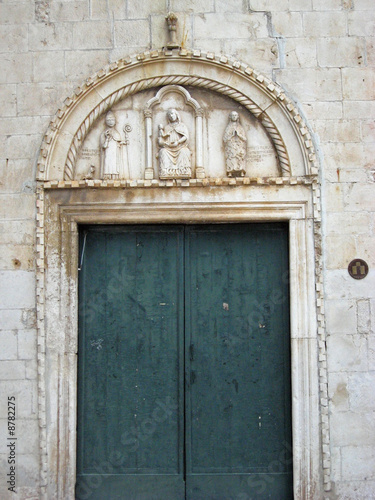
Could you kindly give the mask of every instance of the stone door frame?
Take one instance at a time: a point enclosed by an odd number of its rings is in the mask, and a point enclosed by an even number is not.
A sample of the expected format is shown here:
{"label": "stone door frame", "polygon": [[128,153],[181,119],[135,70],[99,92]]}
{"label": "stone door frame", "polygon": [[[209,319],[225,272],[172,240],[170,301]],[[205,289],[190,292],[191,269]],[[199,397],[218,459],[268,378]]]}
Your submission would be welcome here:
{"label": "stone door frame", "polygon": [[[330,474],[325,339],[321,259],[320,194],[316,160],[310,136],[295,107],[275,84],[237,61],[209,54],[190,52],[159,51],[142,55],[107,68],[86,83],[87,87],[67,101],[47,132],[38,164],[37,263],[38,270],[37,281],[39,404],[41,467],[41,497],[51,499],[74,498],[76,449],[77,353],[78,325],[78,224],[202,223],[288,221],[290,248],[290,299],[292,374],[292,419],[294,470],[294,495],[296,499],[322,499],[324,490],[328,490]],[[257,111],[264,106],[264,122],[270,116],[277,129],[274,145],[281,137],[283,145],[279,147],[280,177],[255,179],[193,179],[189,181],[84,181],[74,179],[75,140],[85,120],[99,105],[101,116],[108,108],[105,96],[118,92],[119,83],[133,86],[157,78],[167,80],[163,75],[184,80],[216,81],[215,85],[231,86],[239,99],[243,96],[255,103]],[[286,175],[286,160],[291,174]]]}

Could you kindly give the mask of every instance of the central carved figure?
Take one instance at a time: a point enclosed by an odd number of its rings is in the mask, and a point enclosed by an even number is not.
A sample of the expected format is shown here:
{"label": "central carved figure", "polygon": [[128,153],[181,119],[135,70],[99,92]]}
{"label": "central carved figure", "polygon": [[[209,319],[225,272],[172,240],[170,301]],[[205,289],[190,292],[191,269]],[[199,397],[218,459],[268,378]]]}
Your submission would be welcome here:
{"label": "central carved figure", "polygon": [[180,116],[176,109],[172,108],[167,111],[167,117],[168,123],[164,128],[161,123],[158,127],[158,144],[160,148],[158,155],[159,161],[159,175],[160,179],[180,178],[191,178],[191,152],[188,146],[189,136],[187,128],[185,124],[181,122]]}

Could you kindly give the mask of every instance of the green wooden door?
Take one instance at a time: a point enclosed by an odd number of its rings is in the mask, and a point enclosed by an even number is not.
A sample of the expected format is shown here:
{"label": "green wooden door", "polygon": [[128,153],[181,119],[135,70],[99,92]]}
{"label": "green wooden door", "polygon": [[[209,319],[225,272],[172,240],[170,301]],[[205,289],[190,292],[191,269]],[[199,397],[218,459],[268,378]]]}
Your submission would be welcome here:
{"label": "green wooden door", "polygon": [[83,228],[81,232],[81,251],[83,255],[79,284],[79,371],[77,478],[76,499],[216,499],[292,499],[290,388],[289,317],[287,273],[288,265],[287,227],[280,224],[205,226],[122,226]]}

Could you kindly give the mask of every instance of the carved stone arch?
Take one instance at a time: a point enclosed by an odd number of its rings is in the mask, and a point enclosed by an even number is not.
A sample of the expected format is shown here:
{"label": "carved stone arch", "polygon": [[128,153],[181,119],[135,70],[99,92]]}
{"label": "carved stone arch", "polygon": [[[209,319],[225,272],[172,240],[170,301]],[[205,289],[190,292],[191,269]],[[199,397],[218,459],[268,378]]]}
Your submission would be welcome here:
{"label": "carved stone arch", "polygon": [[103,69],[90,78],[69,97],[54,118],[46,134],[38,164],[38,180],[74,180],[74,169],[80,147],[93,124],[108,110],[118,102],[143,90],[170,85],[199,87],[227,96],[244,107],[258,119],[265,129],[277,153],[280,176],[309,176],[317,173],[317,166],[313,144],[308,128],[298,112],[297,108],[278,85],[246,65],[227,57],[199,52],[200,51],[160,51],[150,52],[119,61]]}
{"label": "carved stone arch", "polygon": [[[290,276],[293,440],[294,470],[294,498],[320,500],[330,488],[329,427],[321,241],[320,192],[316,156],[309,129],[294,104],[277,84],[248,66],[228,57],[194,50],[176,49],[148,52],[113,63],[90,78],[69,97],[53,119],[43,141],[38,163],[37,248],[38,385],[41,471],[41,498],[74,498],[76,425],[76,374],[78,323],[77,313],[78,275],[78,229],[80,224],[195,223],[281,221],[289,223],[290,253]],[[118,180],[74,179],[74,171],[79,150],[90,130],[106,111],[126,98],[151,89],[155,92],[170,85],[208,90],[229,98],[247,110],[262,124],[276,151],[279,165],[278,177],[207,178],[163,180],[151,179]]]}

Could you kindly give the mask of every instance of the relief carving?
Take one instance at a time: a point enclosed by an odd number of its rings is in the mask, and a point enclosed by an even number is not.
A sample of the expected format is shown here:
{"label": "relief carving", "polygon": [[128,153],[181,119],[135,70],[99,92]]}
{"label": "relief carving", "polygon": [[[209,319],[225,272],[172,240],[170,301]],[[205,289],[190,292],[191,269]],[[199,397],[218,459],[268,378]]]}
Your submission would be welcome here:
{"label": "relief carving", "polygon": [[122,148],[123,144],[120,134],[115,128],[116,120],[114,113],[110,111],[106,114],[105,123],[107,127],[101,134],[100,137],[101,163],[101,179],[119,179],[120,175],[123,171],[122,158]]}
{"label": "relief carving", "polygon": [[132,127],[127,123],[123,128],[124,134],[124,140],[122,140],[121,134],[116,128],[116,117],[112,111],[108,111],[105,120],[106,128],[101,134],[99,139],[100,153],[100,179],[122,179],[129,178],[130,174],[129,154],[128,150],[129,140],[129,134],[132,130]]}
{"label": "relief carving", "polygon": [[[190,93],[183,87],[176,85],[168,85],[160,89],[155,96],[147,101],[144,111],[146,130],[146,158],[145,179],[154,179],[154,162],[156,157],[158,161],[159,178],[163,180],[174,179],[205,178],[203,163],[203,110],[197,101],[191,97]],[[166,114],[167,124],[159,124],[157,130],[154,127],[154,117],[164,110]],[[189,126],[181,120],[182,113],[189,122]],[[191,138],[188,130],[195,131]],[[153,152],[155,145],[158,149],[157,153]]]}
{"label": "relief carving", "polygon": [[189,134],[186,125],[182,122],[179,114],[176,109],[168,109],[166,116],[169,123],[164,127],[161,123],[158,127],[158,145],[160,149],[158,153],[159,163],[159,179],[181,178],[186,179],[192,177],[191,168],[191,151],[188,146],[189,142]]}
{"label": "relief carving", "polygon": [[226,171],[228,177],[243,177],[246,173],[245,169],[246,151],[247,137],[244,129],[240,122],[239,115],[236,111],[232,111],[229,115],[229,122],[225,130],[223,138],[225,154]]}

